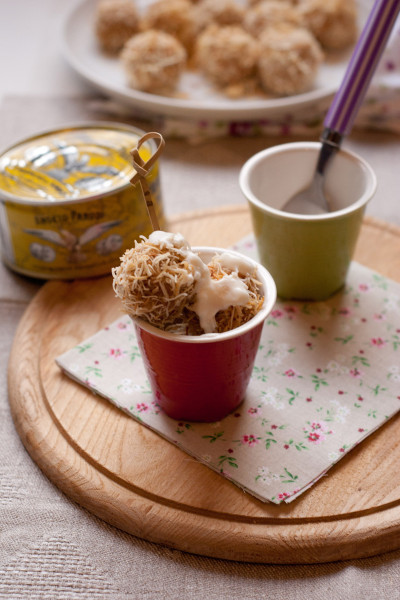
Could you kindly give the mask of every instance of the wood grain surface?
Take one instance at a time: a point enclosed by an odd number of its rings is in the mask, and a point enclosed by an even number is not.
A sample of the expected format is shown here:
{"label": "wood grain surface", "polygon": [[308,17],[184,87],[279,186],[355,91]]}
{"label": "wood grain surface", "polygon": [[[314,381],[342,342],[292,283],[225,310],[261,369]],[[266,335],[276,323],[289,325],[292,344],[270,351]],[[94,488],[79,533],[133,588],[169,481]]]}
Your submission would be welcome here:
{"label": "wood grain surface", "polygon": [[[19,325],[9,362],[9,400],[17,431],[31,456],[49,478],[68,496],[99,517],[125,531],[147,540],[197,554],[241,561],[280,563],[315,563],[374,555],[400,547],[400,418],[394,418],[352,451],[307,492],[289,505],[263,504],[137,422],[105,400],[93,394],[61,373],[53,359],[80,342],[119,316],[120,306],[113,294],[110,276],[97,279],[47,282],[29,305]],[[251,231],[250,217],[246,207],[237,206],[180,216],[170,221],[169,230],[182,232],[193,245],[229,246]],[[392,278],[400,281],[400,229],[368,218],[364,222],[355,259]]]}

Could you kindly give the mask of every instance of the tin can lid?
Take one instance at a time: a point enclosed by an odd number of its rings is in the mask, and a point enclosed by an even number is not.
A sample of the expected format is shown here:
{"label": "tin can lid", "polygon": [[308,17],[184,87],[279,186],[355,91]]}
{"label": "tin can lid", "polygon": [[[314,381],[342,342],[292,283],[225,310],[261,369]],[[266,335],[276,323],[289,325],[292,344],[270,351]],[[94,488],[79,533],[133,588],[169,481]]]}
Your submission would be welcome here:
{"label": "tin can lid", "polygon": [[[21,142],[4,152],[0,157],[0,194],[12,200],[27,202],[33,201],[46,202],[76,200],[107,194],[128,184],[134,172],[130,152],[143,132],[132,127],[111,125],[93,124],[58,129],[44,133]],[[143,151],[145,159],[148,151],[144,146]]]}

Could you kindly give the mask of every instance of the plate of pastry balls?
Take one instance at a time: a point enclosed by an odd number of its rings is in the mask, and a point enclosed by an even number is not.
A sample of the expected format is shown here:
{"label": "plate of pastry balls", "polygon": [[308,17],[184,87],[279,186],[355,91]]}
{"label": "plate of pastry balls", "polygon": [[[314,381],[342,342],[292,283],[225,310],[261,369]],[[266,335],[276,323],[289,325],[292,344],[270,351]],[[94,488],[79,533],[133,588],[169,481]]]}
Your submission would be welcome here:
{"label": "plate of pastry balls", "polygon": [[134,108],[137,115],[141,113],[184,118],[249,120],[268,117],[328,98],[338,89],[357,39],[372,5],[372,0],[80,0],[68,14],[63,25],[62,36],[64,56],[77,73],[104,94]]}

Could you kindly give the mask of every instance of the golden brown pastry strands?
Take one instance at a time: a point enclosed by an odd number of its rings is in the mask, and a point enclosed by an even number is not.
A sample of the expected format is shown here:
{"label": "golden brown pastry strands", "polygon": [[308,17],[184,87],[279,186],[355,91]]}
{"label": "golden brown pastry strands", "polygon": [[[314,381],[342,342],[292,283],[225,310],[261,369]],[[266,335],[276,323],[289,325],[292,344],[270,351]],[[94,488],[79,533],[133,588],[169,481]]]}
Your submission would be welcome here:
{"label": "golden brown pastry strands", "polygon": [[[160,329],[187,335],[199,335],[203,333],[197,314],[191,308],[195,301],[196,291],[196,283],[194,275],[194,266],[188,262],[186,249],[156,242],[142,236],[142,242],[135,241],[135,246],[124,253],[119,266],[112,269],[114,291],[121,300],[126,313],[132,316],[141,318]],[[131,180],[132,185],[140,184],[153,229],[159,232],[159,225],[146,177],[166,144],[160,133],[150,132],[141,137],[136,148],[131,152],[136,173]],[[257,279],[255,273],[237,274],[245,283],[249,292],[249,301],[244,306],[231,306],[216,313],[216,332],[221,333],[235,328],[249,321],[261,308],[264,298],[260,293],[261,284]],[[233,270],[223,267],[215,257],[208,265],[211,276],[215,281],[231,274]],[[144,142],[153,138],[158,140],[156,151],[146,162],[139,156],[139,149]]]}

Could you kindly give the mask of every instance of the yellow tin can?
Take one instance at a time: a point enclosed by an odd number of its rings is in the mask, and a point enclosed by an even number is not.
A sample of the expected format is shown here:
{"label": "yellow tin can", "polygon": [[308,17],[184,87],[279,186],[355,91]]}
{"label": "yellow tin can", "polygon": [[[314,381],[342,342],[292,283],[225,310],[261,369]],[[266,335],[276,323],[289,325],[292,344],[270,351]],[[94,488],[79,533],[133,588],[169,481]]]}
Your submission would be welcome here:
{"label": "yellow tin can", "polygon": [[[137,128],[112,123],[90,123],[46,132],[27,139],[6,150],[0,157],[0,236],[3,262],[19,273],[42,279],[70,279],[91,277],[106,274],[117,264],[122,253],[133,245],[140,235],[150,235],[151,225],[139,186],[133,187],[129,182],[134,174],[130,152],[145,133]],[[164,222],[158,164],[156,163],[147,177],[160,226],[164,228]],[[154,153],[155,145],[152,139],[139,148],[141,157],[146,160]]]}

